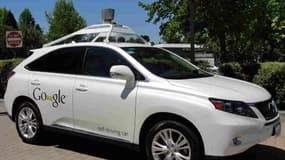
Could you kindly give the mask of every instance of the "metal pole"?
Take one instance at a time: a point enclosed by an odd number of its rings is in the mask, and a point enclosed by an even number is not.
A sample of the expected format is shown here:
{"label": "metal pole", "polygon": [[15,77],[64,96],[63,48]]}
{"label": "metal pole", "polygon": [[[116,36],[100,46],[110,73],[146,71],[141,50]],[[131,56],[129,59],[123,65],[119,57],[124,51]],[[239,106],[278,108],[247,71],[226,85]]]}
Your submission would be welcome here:
{"label": "metal pole", "polygon": [[190,22],[190,57],[192,64],[195,60],[195,34],[194,29],[195,9],[195,4],[194,0],[188,0],[189,2],[189,6]]}

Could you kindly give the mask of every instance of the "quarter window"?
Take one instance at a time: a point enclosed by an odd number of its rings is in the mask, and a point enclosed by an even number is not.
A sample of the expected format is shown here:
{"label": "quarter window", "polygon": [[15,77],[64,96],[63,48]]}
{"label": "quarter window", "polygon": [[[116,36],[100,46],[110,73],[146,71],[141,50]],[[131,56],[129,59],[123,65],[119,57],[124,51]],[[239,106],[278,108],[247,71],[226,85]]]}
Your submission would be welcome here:
{"label": "quarter window", "polygon": [[46,55],[31,63],[27,66],[28,69],[33,71],[50,72],[57,73],[76,74],[80,74],[82,63],[83,58],[85,50],[85,47],[72,47],[70,48],[60,49],[50,53]]}

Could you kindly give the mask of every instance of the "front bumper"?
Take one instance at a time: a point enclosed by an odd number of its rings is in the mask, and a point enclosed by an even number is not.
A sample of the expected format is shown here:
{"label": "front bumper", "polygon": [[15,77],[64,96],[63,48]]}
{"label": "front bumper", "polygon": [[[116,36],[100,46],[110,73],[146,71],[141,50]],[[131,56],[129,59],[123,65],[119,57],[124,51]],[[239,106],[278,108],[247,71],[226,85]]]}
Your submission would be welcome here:
{"label": "front bumper", "polygon": [[232,132],[228,138],[228,144],[225,144],[224,155],[229,156],[227,155],[232,155],[240,153],[245,151],[254,145],[261,142],[266,140],[267,139],[272,136],[279,136],[281,131],[281,126],[279,117],[273,121],[273,123],[268,124],[270,125],[264,124],[263,126],[249,127],[242,127],[234,129],[237,133]]}
{"label": "front bumper", "polygon": [[[241,153],[245,151],[256,144],[261,142],[267,139],[272,136],[278,136],[281,131],[281,127],[279,115],[268,121],[260,119],[249,118],[230,114],[221,112],[217,116],[214,121],[210,122],[211,126],[204,138],[205,150],[206,155],[211,156],[229,156]],[[210,131],[213,134],[209,134]]]}

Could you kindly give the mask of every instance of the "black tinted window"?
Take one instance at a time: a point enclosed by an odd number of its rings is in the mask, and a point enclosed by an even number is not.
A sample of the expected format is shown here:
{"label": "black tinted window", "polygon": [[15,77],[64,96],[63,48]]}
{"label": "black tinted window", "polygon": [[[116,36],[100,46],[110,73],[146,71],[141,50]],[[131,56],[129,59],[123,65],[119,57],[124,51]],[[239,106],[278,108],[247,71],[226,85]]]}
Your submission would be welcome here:
{"label": "black tinted window", "polygon": [[129,63],[120,55],[117,53],[109,49],[103,48],[97,48],[93,47],[95,48],[89,48],[87,51],[85,66],[84,73],[88,75],[90,75],[102,77],[110,77],[110,76],[109,72],[111,67],[114,65],[126,65],[130,67]]}
{"label": "black tinted window", "polygon": [[161,77],[169,79],[181,79],[198,78],[211,76],[213,76],[195,67],[189,63],[177,56],[171,53],[164,50],[158,48],[148,47],[123,47],[122,49],[124,50],[130,55],[134,58],[146,68],[151,72]]}
{"label": "black tinted window", "polygon": [[26,67],[29,69],[35,71],[49,72],[60,73],[75,74],[79,74],[81,70],[83,55],[84,57],[85,48],[83,47],[73,47],[71,48],[59,49],[44,56],[33,62]]}

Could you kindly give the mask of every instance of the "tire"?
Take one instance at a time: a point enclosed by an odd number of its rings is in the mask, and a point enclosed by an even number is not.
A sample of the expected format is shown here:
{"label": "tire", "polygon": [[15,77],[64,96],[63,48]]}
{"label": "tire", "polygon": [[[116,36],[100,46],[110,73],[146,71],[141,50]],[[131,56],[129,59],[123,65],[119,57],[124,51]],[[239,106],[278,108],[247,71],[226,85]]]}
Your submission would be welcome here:
{"label": "tire", "polygon": [[147,135],[146,139],[145,148],[146,155],[148,160],[154,160],[167,159],[167,156],[172,160],[201,160],[204,158],[202,141],[200,139],[194,132],[180,122],[172,121],[161,121],[156,124],[152,127]]}
{"label": "tire", "polygon": [[16,111],[15,118],[16,127],[18,134],[25,143],[33,144],[37,144],[40,142],[43,132],[42,121],[40,113],[36,107],[35,104],[29,101],[25,101],[21,103]]}

